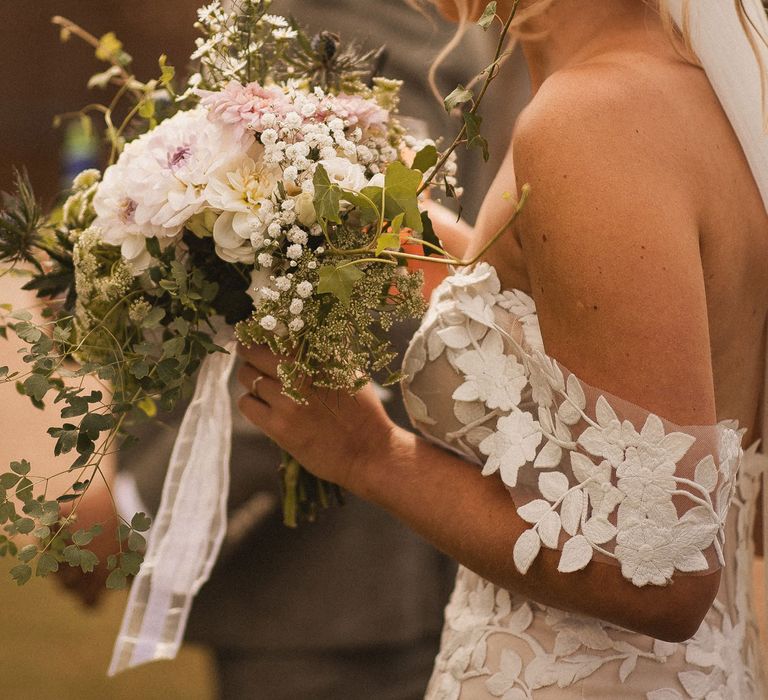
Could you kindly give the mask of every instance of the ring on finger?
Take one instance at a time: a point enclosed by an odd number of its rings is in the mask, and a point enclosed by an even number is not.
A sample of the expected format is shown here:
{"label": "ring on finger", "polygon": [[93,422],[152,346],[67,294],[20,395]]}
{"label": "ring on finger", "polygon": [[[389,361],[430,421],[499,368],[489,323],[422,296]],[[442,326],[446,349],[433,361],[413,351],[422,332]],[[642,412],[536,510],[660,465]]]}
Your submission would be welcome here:
{"label": "ring on finger", "polygon": [[250,393],[255,397],[259,398],[258,389],[258,384],[264,379],[264,375],[260,374],[255,378],[254,378],[251,384]]}

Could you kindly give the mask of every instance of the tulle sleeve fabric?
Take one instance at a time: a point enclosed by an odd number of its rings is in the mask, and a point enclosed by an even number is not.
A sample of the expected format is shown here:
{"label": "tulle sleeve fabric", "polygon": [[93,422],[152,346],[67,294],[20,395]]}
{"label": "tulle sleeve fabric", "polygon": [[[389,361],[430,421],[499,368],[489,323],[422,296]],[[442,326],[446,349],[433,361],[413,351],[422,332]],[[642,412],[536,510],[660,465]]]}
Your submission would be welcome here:
{"label": "tulle sleeve fabric", "polygon": [[620,398],[588,385],[545,353],[533,299],[518,291],[501,291],[494,269],[485,263],[451,276],[436,290],[430,309],[405,358],[404,399],[414,424],[429,439],[479,465],[485,477],[501,479],[516,504],[519,515],[531,526],[509,547],[518,571],[525,573],[544,547],[561,551],[558,570],[565,573],[583,570],[591,561],[613,562],[635,586],[666,585],[676,572],[706,574],[722,567],[725,523],[742,455],[742,432],[732,423],[693,427],[678,426]]}

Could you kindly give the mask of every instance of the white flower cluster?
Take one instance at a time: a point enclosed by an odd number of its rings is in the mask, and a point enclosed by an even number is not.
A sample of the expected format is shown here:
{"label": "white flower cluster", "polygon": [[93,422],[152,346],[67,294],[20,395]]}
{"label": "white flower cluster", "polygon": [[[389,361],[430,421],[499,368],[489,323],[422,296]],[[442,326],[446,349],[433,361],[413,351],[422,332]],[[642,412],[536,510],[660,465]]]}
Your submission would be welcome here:
{"label": "white flower cluster", "polygon": [[[369,96],[327,93],[319,88],[310,90],[296,84],[263,86],[256,83],[245,85],[232,81],[218,92],[201,92],[201,106],[177,113],[147,134],[128,144],[116,164],[107,169],[94,199],[97,226],[105,242],[119,246],[137,275],[152,263],[146,239],[157,238],[161,249],[180,240],[185,229],[213,238],[217,255],[226,262],[255,266],[250,292],[257,310],[262,301],[278,301],[284,293],[291,317],[282,324],[296,333],[303,327],[303,300],[312,294],[311,283],[294,278],[301,264],[303,270],[317,270],[324,248],[311,240],[322,233],[314,209],[314,176],[321,165],[332,183],[347,191],[358,192],[368,186],[383,186],[385,168],[399,157],[390,126],[390,113]],[[278,329],[278,321],[266,315],[261,324],[268,330]],[[200,11],[213,20],[218,16],[215,4]],[[272,15],[263,19],[280,30],[285,28]]]}

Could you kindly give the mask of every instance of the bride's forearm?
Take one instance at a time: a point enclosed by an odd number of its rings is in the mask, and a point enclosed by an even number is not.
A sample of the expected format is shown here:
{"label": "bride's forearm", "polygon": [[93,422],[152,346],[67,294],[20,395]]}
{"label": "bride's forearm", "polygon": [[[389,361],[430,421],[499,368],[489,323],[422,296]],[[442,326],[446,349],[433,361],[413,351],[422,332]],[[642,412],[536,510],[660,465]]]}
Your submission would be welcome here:
{"label": "bride's forearm", "polygon": [[387,448],[379,450],[377,456],[355,470],[354,481],[348,486],[356,494],[377,504],[408,524],[437,547],[486,579],[540,603],[592,616],[656,637],[676,641],[690,637],[695,633],[717,590],[719,574],[707,576],[677,576],[671,586],[637,588],[622,577],[619,567],[594,561],[582,572],[563,574],[557,571],[560,552],[544,549],[524,577],[515,568],[512,556],[514,543],[528,525],[517,513],[514,503],[498,478],[484,478],[477,467],[400,428],[394,428]]}

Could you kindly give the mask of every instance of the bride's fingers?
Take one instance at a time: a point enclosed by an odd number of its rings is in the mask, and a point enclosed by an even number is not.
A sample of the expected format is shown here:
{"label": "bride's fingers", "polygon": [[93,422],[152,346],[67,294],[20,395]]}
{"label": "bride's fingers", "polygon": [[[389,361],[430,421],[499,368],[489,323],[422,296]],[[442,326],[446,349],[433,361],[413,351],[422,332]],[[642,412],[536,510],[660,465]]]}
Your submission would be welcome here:
{"label": "bride's fingers", "polygon": [[283,398],[281,385],[279,381],[263,373],[258,369],[249,364],[244,364],[238,370],[238,379],[242,386],[255,398],[272,407]]}
{"label": "bride's fingers", "polygon": [[254,367],[263,374],[272,377],[277,377],[277,369],[282,359],[276,355],[265,345],[255,345],[248,347],[238,345],[238,355],[243,358],[245,362]]}

